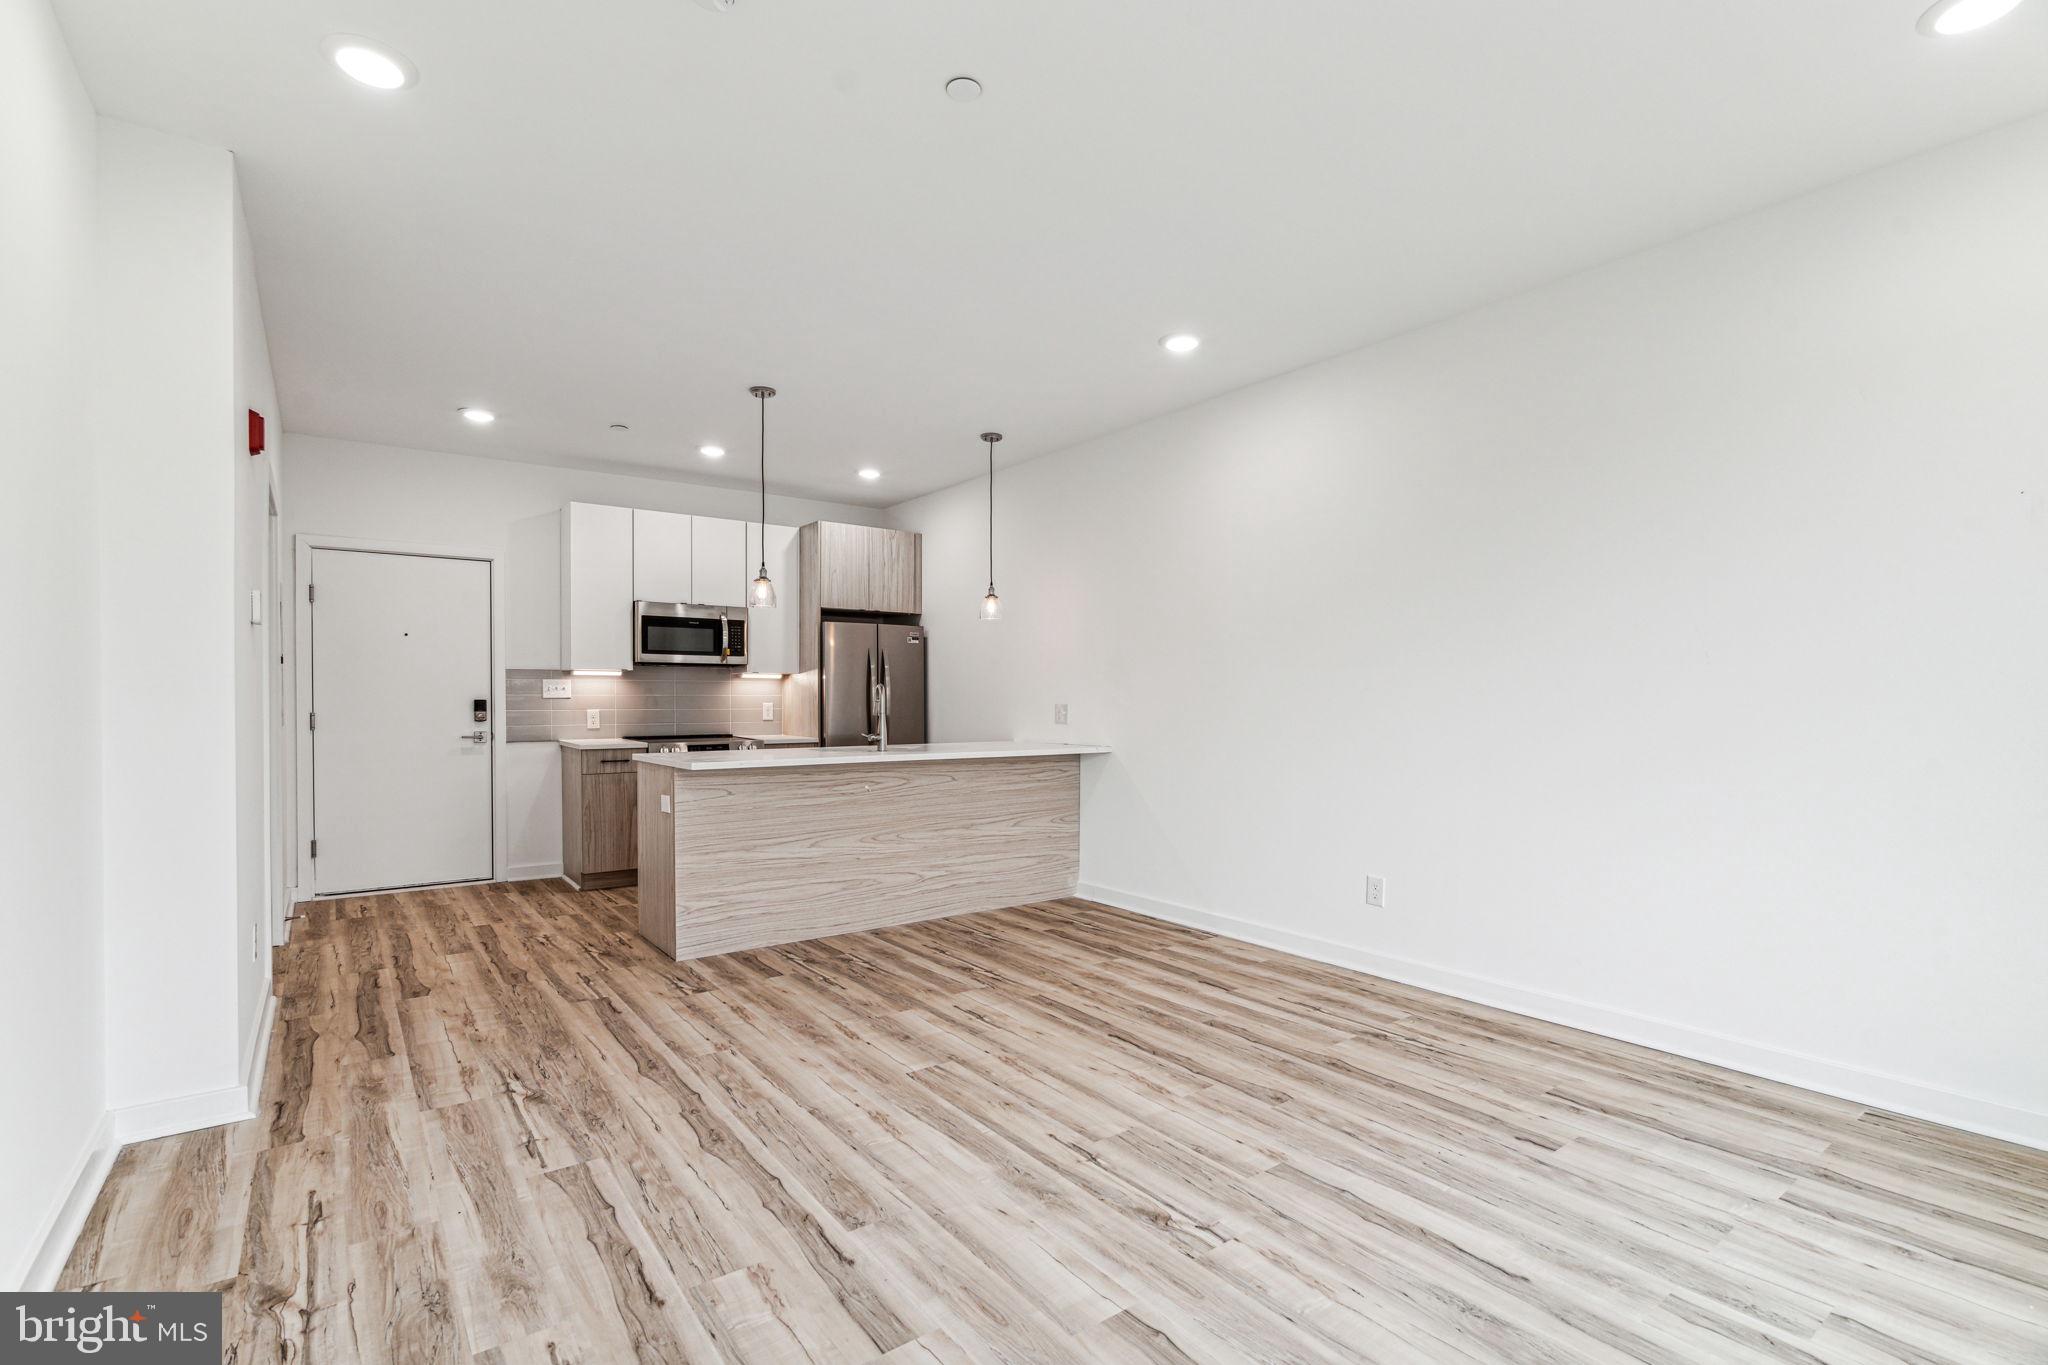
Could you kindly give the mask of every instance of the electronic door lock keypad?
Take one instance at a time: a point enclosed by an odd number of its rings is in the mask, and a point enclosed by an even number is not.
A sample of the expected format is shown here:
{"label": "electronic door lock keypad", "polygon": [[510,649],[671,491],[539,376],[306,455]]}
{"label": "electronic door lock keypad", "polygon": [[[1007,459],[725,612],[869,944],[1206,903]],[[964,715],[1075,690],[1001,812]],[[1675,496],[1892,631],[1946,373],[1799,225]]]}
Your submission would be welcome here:
{"label": "electronic door lock keypad", "polygon": [[479,722],[488,721],[488,699],[475,699],[472,703],[472,720]]}

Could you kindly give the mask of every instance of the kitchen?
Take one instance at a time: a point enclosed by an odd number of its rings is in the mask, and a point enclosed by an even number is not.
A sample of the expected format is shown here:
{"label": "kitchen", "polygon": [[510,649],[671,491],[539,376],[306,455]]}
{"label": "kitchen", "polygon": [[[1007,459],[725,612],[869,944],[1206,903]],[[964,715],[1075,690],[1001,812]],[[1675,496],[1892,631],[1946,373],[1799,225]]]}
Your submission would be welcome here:
{"label": "kitchen", "polygon": [[[351,534],[308,535],[304,575],[319,591],[299,614],[320,723],[307,734],[305,877],[329,893],[466,878],[445,873],[431,830],[464,809],[473,816],[437,841],[484,876],[562,877],[576,889],[629,888],[641,879],[636,755],[670,749],[823,747],[850,758],[879,740],[884,719],[893,753],[911,753],[926,737],[922,546],[919,534],[842,519],[865,510],[763,496],[757,449],[753,497],[714,507],[726,516],[674,510],[676,487],[556,474],[542,483],[521,466],[412,452],[381,470],[359,448],[299,444],[303,515]],[[490,561],[497,655],[514,664],[492,681],[469,651],[451,675],[421,623],[396,617],[433,599],[431,582],[403,592],[382,583],[355,614],[340,566],[316,569],[313,554],[390,566],[411,557],[391,551],[425,552],[424,565],[467,554]],[[387,476],[416,482],[437,464],[477,510],[468,547],[403,519],[420,509],[415,496],[359,496]],[[324,687],[325,656],[310,646],[339,614],[366,615],[376,635],[404,643],[379,669],[350,668]],[[487,745],[439,745],[448,716],[470,722],[474,703],[503,717]],[[632,494],[656,506],[573,500],[529,514],[530,501],[563,486]],[[352,763],[371,773],[352,805],[322,777]],[[471,760],[493,757],[494,817]],[[794,526],[772,518],[783,506],[835,514]],[[1079,860],[1070,850],[1065,877],[1031,884],[1070,892]],[[364,692],[363,705],[341,706],[336,690]],[[373,850],[378,866],[356,865],[355,849]],[[762,595],[753,582],[764,574],[776,591]]]}
{"label": "kitchen", "polygon": [[1079,879],[1079,759],[1105,746],[994,741],[928,745],[921,536],[914,532],[820,520],[799,528],[572,502],[561,510],[563,675],[508,678],[508,740],[560,746],[563,880],[580,891],[637,885],[640,933],[677,960],[1070,895]]}

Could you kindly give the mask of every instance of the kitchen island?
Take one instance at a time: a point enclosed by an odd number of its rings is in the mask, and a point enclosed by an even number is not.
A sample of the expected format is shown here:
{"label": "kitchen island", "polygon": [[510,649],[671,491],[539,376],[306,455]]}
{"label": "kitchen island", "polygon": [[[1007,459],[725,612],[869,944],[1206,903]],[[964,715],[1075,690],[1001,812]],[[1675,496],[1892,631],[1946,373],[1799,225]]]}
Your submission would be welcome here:
{"label": "kitchen island", "polygon": [[639,774],[639,926],[641,934],[677,961],[1068,896],[1078,883],[1080,768],[1083,756],[1109,752],[1103,746],[980,742],[861,748],[826,748],[634,755]]}

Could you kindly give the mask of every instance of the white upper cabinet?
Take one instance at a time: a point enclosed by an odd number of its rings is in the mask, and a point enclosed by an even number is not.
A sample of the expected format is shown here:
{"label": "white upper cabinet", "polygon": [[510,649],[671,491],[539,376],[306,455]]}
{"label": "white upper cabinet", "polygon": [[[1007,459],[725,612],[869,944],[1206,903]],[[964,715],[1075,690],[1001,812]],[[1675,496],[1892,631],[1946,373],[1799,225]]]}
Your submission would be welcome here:
{"label": "white upper cabinet", "polygon": [[[799,671],[799,621],[798,598],[800,570],[797,527],[767,525],[766,564],[776,590],[778,606],[749,609],[749,651],[747,671],[785,674]],[[763,559],[760,523],[746,523],[746,575],[749,582]]]}
{"label": "white upper cabinet", "polygon": [[[674,602],[713,607],[746,608],[750,582],[761,559],[759,523],[572,502],[561,512],[561,667],[569,669],[629,669],[633,667],[632,613],[634,601]],[[784,604],[759,614],[750,628],[750,667],[762,672],[797,672],[798,533],[796,528],[770,525],[766,558]]]}
{"label": "white upper cabinet", "polygon": [[692,596],[693,546],[693,523],[705,520],[681,514],[636,509],[631,511],[630,546],[632,577],[628,611],[633,600],[687,603],[705,600]]}
{"label": "white upper cabinet", "polygon": [[683,600],[698,604],[734,608],[744,607],[747,602],[747,586],[753,573],[747,564],[747,533],[752,523],[717,518],[691,517],[691,595]]}
{"label": "white upper cabinet", "polygon": [[634,596],[634,510],[626,508],[573,502],[563,509],[561,520],[562,666],[569,669],[630,669],[633,662],[631,613]]}

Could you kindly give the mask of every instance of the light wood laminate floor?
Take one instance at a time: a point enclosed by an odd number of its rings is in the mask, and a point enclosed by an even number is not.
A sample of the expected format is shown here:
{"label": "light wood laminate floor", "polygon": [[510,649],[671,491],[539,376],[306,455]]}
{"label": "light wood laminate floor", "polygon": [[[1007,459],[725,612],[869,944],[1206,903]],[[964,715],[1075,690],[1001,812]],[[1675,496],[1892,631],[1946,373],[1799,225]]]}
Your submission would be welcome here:
{"label": "light wood laminate floor", "polygon": [[312,906],[279,964],[280,1007],[260,1119],[124,1150],[63,1277],[66,1287],[224,1288],[234,1361],[743,1362],[1550,1362],[2048,1361],[2048,1156],[1075,901],[1033,906],[675,965],[636,937],[631,892],[579,894],[530,883],[365,898]]}

